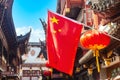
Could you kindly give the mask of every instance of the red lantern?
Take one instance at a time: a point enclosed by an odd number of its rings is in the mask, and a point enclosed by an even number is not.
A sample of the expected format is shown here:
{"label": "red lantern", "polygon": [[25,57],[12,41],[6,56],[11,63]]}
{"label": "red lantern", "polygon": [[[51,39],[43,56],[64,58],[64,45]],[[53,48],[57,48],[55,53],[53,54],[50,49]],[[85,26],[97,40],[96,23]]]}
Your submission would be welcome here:
{"label": "red lantern", "polygon": [[52,72],[48,70],[44,70],[43,73],[44,76],[51,76]]}
{"label": "red lantern", "polygon": [[98,72],[100,72],[100,68],[98,59],[99,55],[99,50],[104,48],[109,45],[110,41],[110,37],[104,34],[103,32],[95,30],[89,30],[83,34],[80,39],[80,42],[82,46],[88,49],[90,49],[94,50],[94,56],[96,56],[96,63],[98,70]]}

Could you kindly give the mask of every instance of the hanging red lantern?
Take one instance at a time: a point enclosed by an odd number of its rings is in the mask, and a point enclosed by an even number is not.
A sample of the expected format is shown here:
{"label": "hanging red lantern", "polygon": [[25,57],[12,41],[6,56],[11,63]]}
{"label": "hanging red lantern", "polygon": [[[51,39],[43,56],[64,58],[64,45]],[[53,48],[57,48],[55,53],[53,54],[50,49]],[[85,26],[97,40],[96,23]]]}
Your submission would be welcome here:
{"label": "hanging red lantern", "polygon": [[110,37],[106,35],[102,32],[97,30],[89,30],[83,34],[80,39],[80,42],[82,46],[88,49],[90,49],[94,50],[93,53],[94,51],[94,56],[96,56],[96,64],[98,71],[99,72],[100,72],[100,68],[98,59],[99,55],[99,50],[104,48],[109,45],[110,41]]}
{"label": "hanging red lantern", "polygon": [[48,70],[44,70],[43,73],[44,76],[51,76],[52,72]]}

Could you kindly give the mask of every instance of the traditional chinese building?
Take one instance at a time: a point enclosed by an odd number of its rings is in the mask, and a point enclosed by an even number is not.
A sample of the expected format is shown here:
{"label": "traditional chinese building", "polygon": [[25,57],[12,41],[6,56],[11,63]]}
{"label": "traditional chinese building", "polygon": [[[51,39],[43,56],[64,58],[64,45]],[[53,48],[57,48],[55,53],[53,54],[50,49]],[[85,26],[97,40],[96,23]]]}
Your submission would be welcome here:
{"label": "traditional chinese building", "polygon": [[[19,66],[21,63],[21,53],[25,53],[26,51],[21,52],[20,49],[21,49],[20,45],[23,43],[26,44],[22,46],[22,49],[25,49],[30,36],[30,32],[24,36],[18,37],[17,37],[15,29],[13,20],[12,15],[12,8],[13,0],[1,0],[0,3],[0,16],[1,14],[0,19],[0,79],[11,79],[15,80],[19,79],[18,75],[19,71]],[[27,38],[24,38],[25,37]]]}
{"label": "traditional chinese building", "polygon": [[29,42],[27,47],[28,49],[28,54],[27,52],[28,57],[27,58],[21,66],[20,69],[20,79],[23,80],[37,80],[41,79],[39,80],[46,78],[46,79],[50,77],[49,75],[49,77],[45,75],[48,75],[48,73],[47,74],[45,73],[44,75],[44,71],[45,72],[49,72],[49,68],[46,68],[46,64],[45,66],[46,62],[46,59],[44,55],[44,51],[42,51],[42,47],[45,45],[41,42]]}
{"label": "traditional chinese building", "polygon": [[[92,1],[88,3],[90,4],[92,10],[94,11],[93,15],[94,17],[93,22],[95,26],[96,24],[96,28],[102,29],[104,31],[108,32],[108,34],[117,38],[118,39],[112,38],[114,37],[111,37],[111,41],[109,45],[107,46],[109,47],[107,47],[102,50],[100,50],[101,55],[100,59],[101,58],[100,62],[105,65],[103,66],[102,64],[101,66],[100,79],[104,79],[115,78],[115,76],[119,75],[118,70],[119,70],[120,66],[119,68],[119,61],[120,63],[119,59],[120,55],[119,57],[119,49],[118,51],[119,45],[119,40],[116,40],[119,39],[120,38],[118,34],[119,34],[120,30],[119,29],[119,25],[120,17],[119,13],[120,13],[119,9],[120,5],[120,1],[116,0],[102,1],[99,0],[95,2],[94,0],[90,0]],[[80,63],[84,62],[84,60],[87,61],[88,64],[89,60],[92,60],[93,56],[92,57],[92,52],[89,51],[84,57],[80,59]],[[113,71],[110,71],[114,69],[118,69],[116,72],[111,72]],[[85,60],[86,57],[88,57],[88,60]],[[114,75],[114,76],[112,75],[113,73]],[[107,71],[109,70],[110,72]],[[104,5],[105,4],[107,5]],[[101,26],[102,25],[104,26]]]}

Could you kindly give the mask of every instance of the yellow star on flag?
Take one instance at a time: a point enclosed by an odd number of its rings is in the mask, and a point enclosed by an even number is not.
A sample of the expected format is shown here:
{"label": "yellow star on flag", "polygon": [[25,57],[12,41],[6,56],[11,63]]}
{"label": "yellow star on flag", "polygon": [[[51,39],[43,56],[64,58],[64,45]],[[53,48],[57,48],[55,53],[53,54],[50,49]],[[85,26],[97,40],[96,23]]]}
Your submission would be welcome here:
{"label": "yellow star on flag", "polygon": [[50,18],[51,22],[54,23],[58,24],[58,22],[59,20],[54,17]]}

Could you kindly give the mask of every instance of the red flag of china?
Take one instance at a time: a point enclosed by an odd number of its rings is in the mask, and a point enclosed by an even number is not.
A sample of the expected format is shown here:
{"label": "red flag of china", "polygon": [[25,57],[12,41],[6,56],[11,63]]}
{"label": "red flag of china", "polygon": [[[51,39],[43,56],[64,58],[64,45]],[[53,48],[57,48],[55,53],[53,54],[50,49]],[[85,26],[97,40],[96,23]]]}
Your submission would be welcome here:
{"label": "red flag of china", "polygon": [[56,69],[62,72],[66,73],[70,75],[72,75],[73,71],[75,56],[76,56],[76,52],[79,41],[80,36],[82,27],[82,25],[74,21],[64,17],[56,13],[55,13],[48,11],[48,23],[46,40],[47,46],[48,62],[48,66]]}

